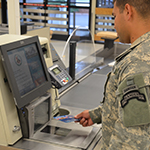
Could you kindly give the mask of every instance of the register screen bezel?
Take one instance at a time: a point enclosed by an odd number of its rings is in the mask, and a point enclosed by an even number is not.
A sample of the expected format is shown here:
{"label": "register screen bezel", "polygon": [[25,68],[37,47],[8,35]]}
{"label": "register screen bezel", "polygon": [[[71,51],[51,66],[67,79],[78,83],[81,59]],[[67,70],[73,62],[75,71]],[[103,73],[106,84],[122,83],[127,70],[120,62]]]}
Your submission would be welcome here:
{"label": "register screen bezel", "polygon": [[[47,70],[46,64],[43,55],[42,50],[40,45],[39,40],[37,36],[33,37],[32,37],[21,40],[0,46],[1,56],[2,54],[2,60],[4,68],[6,75],[7,78],[12,91],[12,93],[14,97],[15,103],[18,107],[19,108],[23,107],[28,104],[36,98],[40,96],[41,96],[46,93],[46,91],[50,89],[51,87],[51,80]],[[18,48],[20,48],[31,44],[35,44],[38,52],[43,69],[45,75],[46,81],[42,84],[31,91],[22,96],[20,94],[17,84],[15,80],[15,78],[12,67],[11,66],[8,55],[9,50],[10,51],[12,51]]]}

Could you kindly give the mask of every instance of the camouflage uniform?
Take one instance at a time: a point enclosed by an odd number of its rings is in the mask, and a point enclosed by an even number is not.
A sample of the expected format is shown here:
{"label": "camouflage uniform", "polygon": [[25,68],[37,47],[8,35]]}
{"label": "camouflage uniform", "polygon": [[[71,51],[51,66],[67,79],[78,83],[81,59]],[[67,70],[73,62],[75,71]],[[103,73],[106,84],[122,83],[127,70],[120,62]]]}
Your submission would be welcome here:
{"label": "camouflage uniform", "polygon": [[104,94],[103,105],[98,107],[93,110],[90,110],[90,115],[94,123],[102,123],[102,143],[100,149],[105,150],[109,149],[114,150],[149,150],[150,146],[150,31],[142,36],[132,43],[131,47],[124,52],[115,59],[116,62],[112,70],[109,74],[104,88],[105,88]]}

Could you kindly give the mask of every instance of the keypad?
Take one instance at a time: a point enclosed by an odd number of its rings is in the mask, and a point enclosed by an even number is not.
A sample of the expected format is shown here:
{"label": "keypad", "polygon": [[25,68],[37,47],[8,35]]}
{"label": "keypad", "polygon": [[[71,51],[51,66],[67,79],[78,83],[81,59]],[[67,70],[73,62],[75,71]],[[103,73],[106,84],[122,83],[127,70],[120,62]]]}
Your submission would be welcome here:
{"label": "keypad", "polygon": [[67,83],[69,80],[68,76],[62,72],[56,76],[58,79],[59,80],[64,84],[68,84]]}

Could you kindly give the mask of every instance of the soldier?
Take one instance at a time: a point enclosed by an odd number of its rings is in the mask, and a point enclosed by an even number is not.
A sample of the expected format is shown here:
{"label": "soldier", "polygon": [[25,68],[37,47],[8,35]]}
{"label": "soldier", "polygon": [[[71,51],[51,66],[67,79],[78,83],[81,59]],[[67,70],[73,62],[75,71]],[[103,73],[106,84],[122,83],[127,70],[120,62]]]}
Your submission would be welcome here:
{"label": "soldier", "polygon": [[102,123],[102,143],[100,149],[105,150],[109,149],[114,150],[149,150],[150,146],[150,0],[114,0],[114,5],[113,14],[115,18],[115,28],[118,34],[120,41],[124,43],[131,43],[130,48],[125,51],[121,54],[115,59],[115,64],[112,70],[109,74],[105,86],[105,90],[104,94],[103,105],[96,108],[92,110],[86,110],[79,114],[74,117],[77,118],[81,118],[80,123],[84,127],[92,125],[95,123]]}

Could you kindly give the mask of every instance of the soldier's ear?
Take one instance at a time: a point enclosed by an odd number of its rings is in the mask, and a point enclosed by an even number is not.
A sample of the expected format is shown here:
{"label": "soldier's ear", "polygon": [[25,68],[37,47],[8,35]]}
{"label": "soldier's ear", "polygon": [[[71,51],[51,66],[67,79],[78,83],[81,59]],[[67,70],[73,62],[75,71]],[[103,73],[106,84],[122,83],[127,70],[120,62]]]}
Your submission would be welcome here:
{"label": "soldier's ear", "polygon": [[134,10],[133,6],[132,6],[127,3],[125,6],[124,10],[124,14],[127,21],[131,20],[133,16]]}

